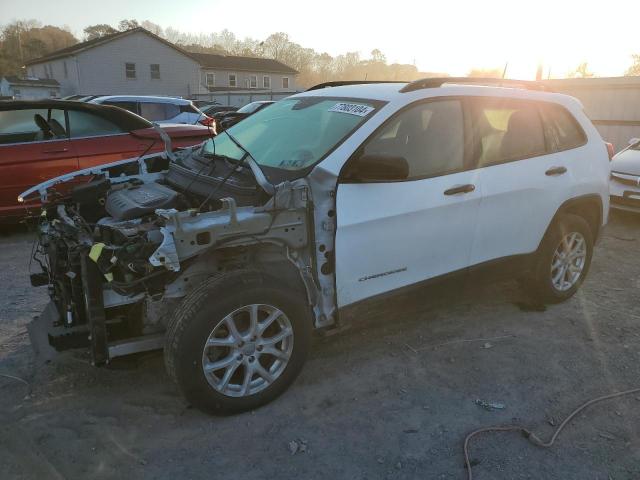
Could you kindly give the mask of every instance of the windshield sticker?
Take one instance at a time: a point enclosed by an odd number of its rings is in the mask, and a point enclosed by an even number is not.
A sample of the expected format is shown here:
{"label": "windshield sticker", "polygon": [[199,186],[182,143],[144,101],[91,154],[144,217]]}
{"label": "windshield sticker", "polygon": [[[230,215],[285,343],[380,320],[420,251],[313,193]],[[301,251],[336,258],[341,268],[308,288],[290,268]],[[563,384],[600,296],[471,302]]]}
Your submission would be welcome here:
{"label": "windshield sticker", "polygon": [[337,112],[350,114],[363,117],[367,115],[374,110],[374,107],[359,104],[351,103],[337,103],[328,110],[330,112]]}

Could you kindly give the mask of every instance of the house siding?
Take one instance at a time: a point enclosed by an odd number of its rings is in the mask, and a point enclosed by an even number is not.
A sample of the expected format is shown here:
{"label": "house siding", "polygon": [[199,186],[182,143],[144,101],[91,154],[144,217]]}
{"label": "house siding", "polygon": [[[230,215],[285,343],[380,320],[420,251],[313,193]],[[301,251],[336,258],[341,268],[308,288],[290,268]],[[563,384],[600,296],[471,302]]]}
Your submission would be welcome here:
{"label": "house siding", "polygon": [[[30,65],[35,75],[46,78],[49,67],[53,69],[53,77],[63,85],[62,95],[83,94],[100,94],[166,95],[188,97],[199,91],[199,75],[200,67],[198,63],[174,49],[142,32],[137,32],[113,40],[67,57],[37,64]],[[128,79],[125,75],[125,63],[136,63],[136,79]],[[151,79],[150,64],[160,64],[160,79]],[[64,60],[67,64],[68,76],[64,77]]]}
{"label": "house siding", "polygon": [[[234,88],[229,83],[229,74],[236,74],[236,88],[246,90],[248,81],[250,83],[251,76],[257,76],[257,84],[256,89],[260,89],[264,90],[263,83],[263,76],[270,76],[271,86],[266,90],[276,92],[290,92],[296,90],[295,79],[295,74],[288,74],[259,71],[237,71],[217,69],[203,67],[201,71],[200,81],[201,89],[198,93],[208,93],[206,78],[206,74],[215,74],[215,88]],[[289,88],[282,88],[282,79],[285,77],[289,78]]]}
{"label": "house siding", "polygon": [[[41,78],[52,78],[58,81],[60,85],[60,94],[62,97],[79,93],[85,93],[78,90],[78,71],[76,57],[65,57],[67,58],[53,60],[40,64],[32,65],[27,69],[30,76]],[[67,67],[67,75],[65,76],[64,70],[65,62]]]}

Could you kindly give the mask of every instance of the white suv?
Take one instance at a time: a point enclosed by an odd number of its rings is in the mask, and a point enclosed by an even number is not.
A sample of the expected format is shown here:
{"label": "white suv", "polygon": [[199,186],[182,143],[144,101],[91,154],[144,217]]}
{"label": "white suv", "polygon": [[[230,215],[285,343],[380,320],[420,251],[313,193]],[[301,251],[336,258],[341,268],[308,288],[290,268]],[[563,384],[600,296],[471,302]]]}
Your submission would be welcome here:
{"label": "white suv", "polygon": [[[280,395],[297,376],[308,352],[312,330],[340,329],[368,300],[474,270],[506,264],[539,302],[561,302],[575,293],[588,272],[596,238],[607,220],[609,163],[607,147],[574,98],[545,91],[536,83],[493,81],[493,86],[472,85],[470,79],[428,79],[410,83],[326,84],[277,102],[196,148],[118,162],[77,173],[94,179],[45,205],[40,228],[40,254],[47,256],[44,274],[32,276],[34,284],[50,284],[53,304],[31,329],[63,349],[71,332],[89,339],[93,361],[99,365],[118,355],[163,347],[167,369],[191,403],[211,412],[234,412],[256,408]],[[23,194],[24,200],[36,191],[44,202],[50,189],[73,175],[44,183]]]}

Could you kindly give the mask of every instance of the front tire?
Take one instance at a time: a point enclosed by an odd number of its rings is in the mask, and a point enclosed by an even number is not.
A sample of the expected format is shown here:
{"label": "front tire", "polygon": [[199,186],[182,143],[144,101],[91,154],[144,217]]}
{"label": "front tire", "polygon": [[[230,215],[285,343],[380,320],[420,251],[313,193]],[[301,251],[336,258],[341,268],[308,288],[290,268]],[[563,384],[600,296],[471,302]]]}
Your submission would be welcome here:
{"label": "front tire", "polygon": [[169,322],[164,353],[167,370],[189,402],[201,409],[214,414],[229,414],[255,409],[273,400],[287,389],[300,372],[309,349],[312,326],[312,316],[303,290],[298,286],[291,286],[261,272],[244,270],[217,275],[210,278],[188,295],[174,313]]}
{"label": "front tire", "polygon": [[560,303],[574,295],[586,277],[590,266],[593,253],[593,235],[588,224],[582,217],[571,214],[562,214],[549,228],[539,248],[531,278],[526,282],[529,292],[537,302],[548,304]]}

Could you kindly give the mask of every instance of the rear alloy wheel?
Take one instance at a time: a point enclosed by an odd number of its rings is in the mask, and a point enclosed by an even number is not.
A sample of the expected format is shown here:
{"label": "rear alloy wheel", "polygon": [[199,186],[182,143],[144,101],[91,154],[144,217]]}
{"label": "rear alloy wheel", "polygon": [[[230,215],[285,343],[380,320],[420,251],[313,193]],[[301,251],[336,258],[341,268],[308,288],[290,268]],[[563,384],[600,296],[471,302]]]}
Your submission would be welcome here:
{"label": "rear alloy wheel", "polygon": [[165,362],[169,375],[176,381],[187,400],[200,409],[217,414],[235,413],[257,408],[271,401],[284,392],[300,372],[309,349],[313,320],[304,290],[298,285],[291,285],[258,271],[242,270],[218,275],[207,280],[188,295],[176,310],[168,325],[165,347]]}
{"label": "rear alloy wheel", "polygon": [[559,303],[571,297],[578,289],[586,277],[590,265],[593,252],[593,245],[592,234],[588,224],[582,217],[571,214],[562,214],[550,227],[542,242],[538,251],[534,268],[531,276],[525,283],[525,287],[538,303]]}
{"label": "rear alloy wheel", "polygon": [[578,232],[572,232],[564,236],[557,247],[553,257],[550,272],[553,286],[559,291],[566,291],[572,288],[580,279],[585,266],[587,256],[586,241],[583,235]]}

